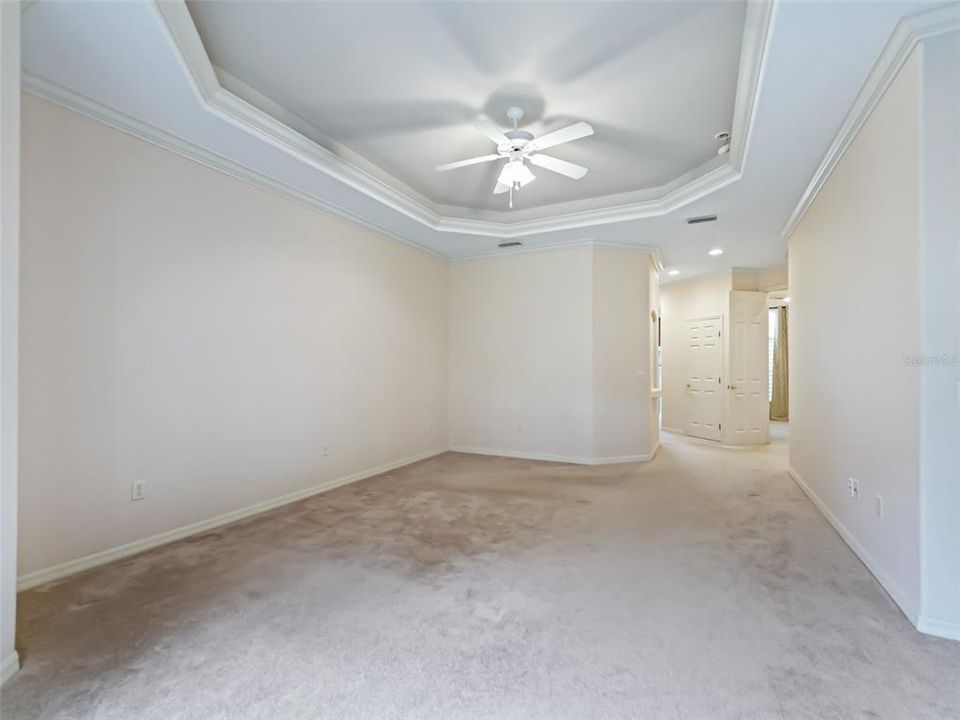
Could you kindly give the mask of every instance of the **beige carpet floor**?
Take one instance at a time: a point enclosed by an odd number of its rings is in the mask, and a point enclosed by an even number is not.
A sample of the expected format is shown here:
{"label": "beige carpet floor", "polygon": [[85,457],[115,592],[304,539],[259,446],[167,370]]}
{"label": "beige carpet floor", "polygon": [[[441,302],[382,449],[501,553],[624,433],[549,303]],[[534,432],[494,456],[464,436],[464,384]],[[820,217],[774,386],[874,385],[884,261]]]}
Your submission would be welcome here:
{"label": "beige carpet floor", "polygon": [[960,716],[960,644],[919,635],[785,473],[785,444],[736,452],[669,437],[653,463],[592,468],[455,454],[442,456],[20,595],[20,628],[24,667],[2,692],[2,718],[521,718],[955,718]]}

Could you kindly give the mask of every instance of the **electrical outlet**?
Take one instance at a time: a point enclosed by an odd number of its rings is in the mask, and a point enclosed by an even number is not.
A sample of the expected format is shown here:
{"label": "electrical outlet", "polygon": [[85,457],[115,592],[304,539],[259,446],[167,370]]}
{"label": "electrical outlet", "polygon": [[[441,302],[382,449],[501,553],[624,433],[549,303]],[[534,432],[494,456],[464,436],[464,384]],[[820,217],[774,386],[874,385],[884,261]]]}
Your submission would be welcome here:
{"label": "electrical outlet", "polygon": [[329,454],[329,446],[327,443],[323,443],[321,447],[321,455],[324,456],[328,456]]}
{"label": "electrical outlet", "polygon": [[142,481],[136,481],[131,484],[131,500],[136,501],[141,500],[146,498],[146,482]]}
{"label": "electrical outlet", "polygon": [[848,479],[848,489],[850,498],[854,499],[858,499],[860,494],[860,484],[858,479],[852,477]]}
{"label": "electrical outlet", "polygon": [[525,433],[525,424],[521,422],[522,423],[517,423],[517,432],[521,434]]}
{"label": "electrical outlet", "polygon": [[883,519],[884,514],[884,510],[883,497],[878,495],[875,498],[875,511],[877,519]]}

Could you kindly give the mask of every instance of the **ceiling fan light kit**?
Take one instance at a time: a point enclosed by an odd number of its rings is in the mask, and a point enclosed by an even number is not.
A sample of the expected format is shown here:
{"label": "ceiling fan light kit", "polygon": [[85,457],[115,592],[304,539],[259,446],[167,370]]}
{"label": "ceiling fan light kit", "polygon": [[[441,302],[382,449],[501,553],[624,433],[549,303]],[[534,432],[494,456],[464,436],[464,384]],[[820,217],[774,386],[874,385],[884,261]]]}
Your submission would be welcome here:
{"label": "ceiling fan light kit", "polygon": [[520,189],[536,179],[535,175],[532,172],[523,162],[522,156],[511,157],[511,158],[504,166],[498,178],[497,184],[494,190],[494,194],[503,193],[505,187],[509,193],[509,206],[512,210],[513,204],[513,192]]}
{"label": "ceiling fan light kit", "polygon": [[544,149],[592,135],[593,128],[585,122],[579,122],[537,138],[527,131],[517,129],[517,124],[525,115],[520,107],[512,107],[507,110],[507,117],[514,125],[513,130],[503,131],[488,118],[480,115],[472,125],[479,131],[497,144],[496,153],[437,166],[436,171],[444,171],[472,165],[506,159],[493,191],[496,194],[509,193],[509,207],[513,208],[513,194],[537,178],[525,162],[574,179],[580,179],[587,174],[588,168],[540,153]]}
{"label": "ceiling fan light kit", "polygon": [[498,179],[499,183],[517,188],[523,187],[536,178],[530,169],[523,164],[522,158],[516,158],[509,161],[503,168]]}

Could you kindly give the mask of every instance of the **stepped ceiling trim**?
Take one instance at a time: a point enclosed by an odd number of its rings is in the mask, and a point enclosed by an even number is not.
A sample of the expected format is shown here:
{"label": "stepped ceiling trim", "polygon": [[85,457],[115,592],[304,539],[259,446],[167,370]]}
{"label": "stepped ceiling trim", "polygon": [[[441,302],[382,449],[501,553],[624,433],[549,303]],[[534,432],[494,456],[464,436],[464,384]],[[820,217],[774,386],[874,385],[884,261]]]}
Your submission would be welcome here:
{"label": "stepped ceiling trim", "polygon": [[[748,155],[757,102],[762,85],[764,60],[767,54],[772,16],[776,8],[773,0],[751,0],[747,7],[731,133],[731,149],[721,162],[715,159],[659,188],[647,189],[653,196],[643,200],[572,212],[563,208],[570,203],[537,208],[545,217],[509,222],[468,219],[443,214],[426,199],[401,190],[339,157],[271,114],[247,102],[224,86],[211,62],[184,0],[153,2],[178,59],[204,109],[365,195],[435,231],[508,239],[562,230],[569,230],[665,215],[738,181],[742,176]],[[621,200],[623,196],[608,196],[607,200]]]}

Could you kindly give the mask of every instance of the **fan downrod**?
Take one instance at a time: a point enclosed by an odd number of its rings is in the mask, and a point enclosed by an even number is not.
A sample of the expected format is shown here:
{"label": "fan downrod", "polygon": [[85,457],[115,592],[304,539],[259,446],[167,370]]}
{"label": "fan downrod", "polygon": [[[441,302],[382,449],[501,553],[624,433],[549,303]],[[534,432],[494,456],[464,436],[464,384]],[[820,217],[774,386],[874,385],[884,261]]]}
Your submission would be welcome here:
{"label": "fan downrod", "polygon": [[518,123],[524,116],[524,112],[522,108],[516,106],[512,106],[506,110],[506,114],[508,119],[513,122],[514,128],[515,130]]}

